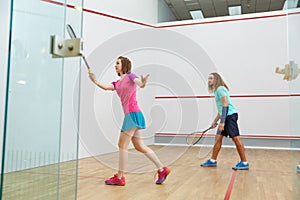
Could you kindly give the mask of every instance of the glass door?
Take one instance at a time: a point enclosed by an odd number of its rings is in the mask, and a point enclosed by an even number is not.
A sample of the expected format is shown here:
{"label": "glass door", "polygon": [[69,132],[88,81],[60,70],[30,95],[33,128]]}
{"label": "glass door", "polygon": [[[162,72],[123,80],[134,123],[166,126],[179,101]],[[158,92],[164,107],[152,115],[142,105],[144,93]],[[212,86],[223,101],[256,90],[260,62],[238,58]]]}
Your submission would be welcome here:
{"label": "glass door", "polygon": [[8,68],[4,123],[4,132],[2,152],[1,185],[1,199],[23,200],[28,199],[76,199],[77,183],[77,174],[79,107],[80,57],[68,58],[53,58],[50,54],[50,35],[57,35],[66,38],[66,23],[71,24],[80,36],[82,24],[82,14],[81,10],[82,0],[64,1],[36,0],[11,0],[11,18],[10,29],[11,35],[9,43]]}

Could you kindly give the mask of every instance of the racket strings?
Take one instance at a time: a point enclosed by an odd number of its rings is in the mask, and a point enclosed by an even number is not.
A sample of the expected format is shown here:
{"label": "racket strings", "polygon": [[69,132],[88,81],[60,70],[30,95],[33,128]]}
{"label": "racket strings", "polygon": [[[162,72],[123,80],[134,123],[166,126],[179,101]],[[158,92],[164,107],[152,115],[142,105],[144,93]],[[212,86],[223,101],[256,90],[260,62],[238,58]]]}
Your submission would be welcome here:
{"label": "racket strings", "polygon": [[211,126],[210,127],[203,131],[200,131],[194,132],[190,134],[186,137],[186,141],[188,145],[194,145],[199,142],[202,137],[204,136],[207,131],[215,127]]}
{"label": "racket strings", "polygon": [[190,134],[187,138],[187,144],[192,145],[196,144],[200,139],[202,137],[203,133],[197,132],[199,133],[194,133]]}

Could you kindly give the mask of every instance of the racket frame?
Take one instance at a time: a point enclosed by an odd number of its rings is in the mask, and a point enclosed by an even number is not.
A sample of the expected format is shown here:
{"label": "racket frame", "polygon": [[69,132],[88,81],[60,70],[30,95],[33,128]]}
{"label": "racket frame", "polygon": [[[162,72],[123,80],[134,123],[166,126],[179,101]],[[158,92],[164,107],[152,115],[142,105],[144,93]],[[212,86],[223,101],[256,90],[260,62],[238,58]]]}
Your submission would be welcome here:
{"label": "racket frame", "polygon": [[[193,132],[188,135],[187,135],[186,139],[186,143],[189,145],[194,145],[198,143],[205,134],[206,132],[214,128],[211,126],[210,127],[206,129],[203,131],[197,131]],[[188,140],[193,134],[195,139],[196,138],[197,138],[194,142],[194,139],[192,143],[187,142],[189,141]]]}

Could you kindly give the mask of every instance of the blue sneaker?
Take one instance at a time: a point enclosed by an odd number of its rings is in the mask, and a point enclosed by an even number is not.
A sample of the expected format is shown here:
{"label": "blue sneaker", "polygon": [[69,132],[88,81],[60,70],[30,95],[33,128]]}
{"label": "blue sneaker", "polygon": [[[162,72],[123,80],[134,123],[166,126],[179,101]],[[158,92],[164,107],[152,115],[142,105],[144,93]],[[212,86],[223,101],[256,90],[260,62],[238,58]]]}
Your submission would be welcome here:
{"label": "blue sneaker", "polygon": [[296,172],[297,170],[297,173],[300,173],[300,165],[298,165],[297,168]]}
{"label": "blue sneaker", "polygon": [[213,162],[209,159],[208,160],[200,165],[202,167],[216,167],[217,165],[217,161]]}
{"label": "blue sneaker", "polygon": [[238,164],[233,167],[232,168],[232,169],[237,170],[249,170],[249,163],[245,164],[244,164],[241,160]]}

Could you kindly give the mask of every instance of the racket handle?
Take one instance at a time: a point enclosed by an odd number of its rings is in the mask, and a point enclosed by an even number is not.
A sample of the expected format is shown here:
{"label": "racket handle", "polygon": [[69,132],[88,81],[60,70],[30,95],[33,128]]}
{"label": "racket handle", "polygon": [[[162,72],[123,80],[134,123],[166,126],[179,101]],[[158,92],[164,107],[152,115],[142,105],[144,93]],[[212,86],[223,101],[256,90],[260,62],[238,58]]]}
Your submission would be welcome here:
{"label": "racket handle", "polygon": [[91,73],[92,72],[90,67],[84,55],[82,55],[82,57],[87,68],[89,73]]}

